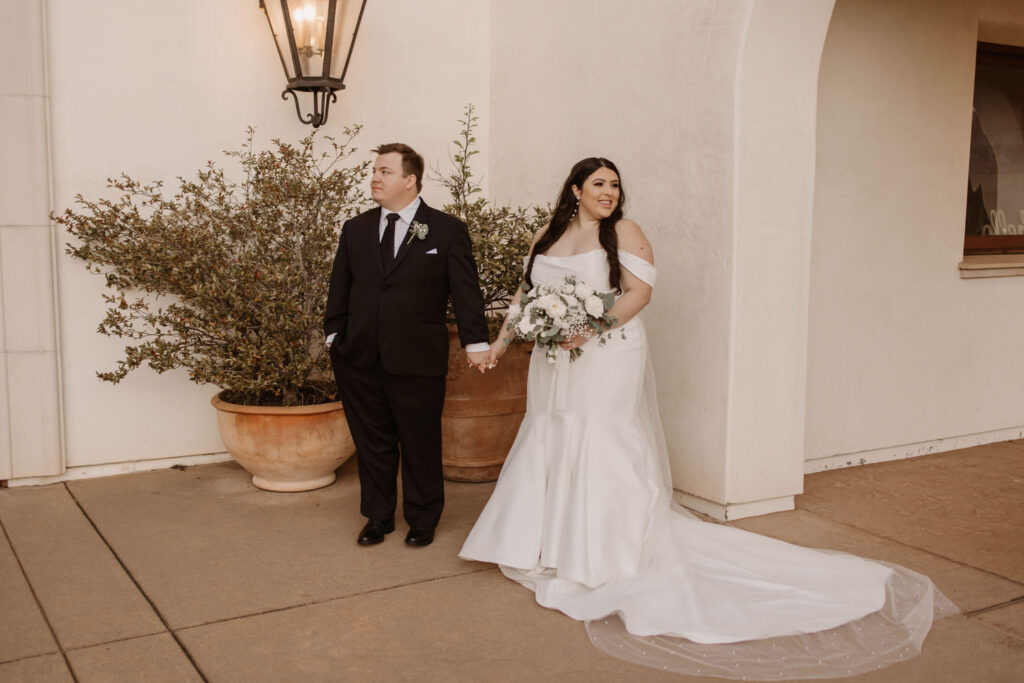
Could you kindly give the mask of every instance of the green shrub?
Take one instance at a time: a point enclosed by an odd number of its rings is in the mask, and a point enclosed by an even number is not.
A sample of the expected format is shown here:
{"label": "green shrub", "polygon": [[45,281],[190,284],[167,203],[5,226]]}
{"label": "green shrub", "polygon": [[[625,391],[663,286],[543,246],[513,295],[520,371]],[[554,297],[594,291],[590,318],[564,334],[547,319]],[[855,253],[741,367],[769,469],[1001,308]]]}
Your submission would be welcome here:
{"label": "green shrub", "polygon": [[241,178],[233,181],[213,161],[197,172],[195,180],[180,179],[174,197],[165,197],[161,182],[143,183],[124,175],[107,183],[118,195],[113,199],[88,200],[76,195],[76,208],[52,217],[74,237],[66,249],[91,271],[105,276],[107,312],[97,331],[129,341],[114,370],[96,373],[103,380],[115,383],[143,364],[158,372],[184,367],[194,382],[224,388],[226,401],[245,404],[291,406],[333,401],[335,389],[322,334],[322,319],[333,259],[342,222],[366,208],[367,201],[360,187],[370,163],[348,164],[358,127],[344,130],[342,141],[312,133],[294,146],[275,139],[269,151],[254,151],[252,127],[242,149],[224,152],[238,163]]}

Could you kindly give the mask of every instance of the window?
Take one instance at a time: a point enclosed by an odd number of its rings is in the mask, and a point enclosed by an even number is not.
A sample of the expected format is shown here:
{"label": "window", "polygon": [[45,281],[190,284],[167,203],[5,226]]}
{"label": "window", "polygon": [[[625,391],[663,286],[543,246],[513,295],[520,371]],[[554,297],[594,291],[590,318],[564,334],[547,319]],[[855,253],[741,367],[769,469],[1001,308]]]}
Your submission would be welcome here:
{"label": "window", "polygon": [[968,182],[964,254],[1024,253],[1024,48],[981,42],[978,46]]}

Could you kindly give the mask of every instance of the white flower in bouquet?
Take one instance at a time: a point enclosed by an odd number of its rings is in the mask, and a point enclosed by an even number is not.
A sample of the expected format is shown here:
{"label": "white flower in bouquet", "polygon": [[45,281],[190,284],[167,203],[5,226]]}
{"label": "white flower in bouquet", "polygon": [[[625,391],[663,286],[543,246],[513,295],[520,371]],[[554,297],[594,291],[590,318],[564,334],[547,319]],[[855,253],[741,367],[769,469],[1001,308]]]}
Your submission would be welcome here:
{"label": "white flower in bouquet", "polygon": [[560,292],[563,294],[572,294],[575,290],[575,285],[570,282],[566,282],[560,286]]}
{"label": "white flower in bouquet", "polygon": [[571,294],[566,294],[561,297],[563,302],[570,310],[579,309],[581,306],[580,300]]}
{"label": "white flower in bouquet", "polygon": [[585,283],[580,282],[575,285],[574,290],[575,295],[580,299],[584,300],[590,297],[594,294],[594,289]]}
{"label": "white flower in bouquet", "polygon": [[595,318],[601,318],[605,313],[604,304],[600,298],[592,294],[584,299],[584,306],[588,315]]}
{"label": "white flower in bouquet", "polygon": [[529,317],[525,316],[520,319],[516,325],[516,331],[520,337],[525,338],[533,331],[533,325],[530,321]]}
{"label": "white flower in bouquet", "polygon": [[553,302],[558,300],[558,298],[555,294],[551,293],[543,293],[535,299],[535,303],[541,308],[545,309]]}
{"label": "white flower in bouquet", "polygon": [[556,298],[545,306],[545,310],[550,317],[554,319],[561,319],[568,313],[569,309],[566,304]]}

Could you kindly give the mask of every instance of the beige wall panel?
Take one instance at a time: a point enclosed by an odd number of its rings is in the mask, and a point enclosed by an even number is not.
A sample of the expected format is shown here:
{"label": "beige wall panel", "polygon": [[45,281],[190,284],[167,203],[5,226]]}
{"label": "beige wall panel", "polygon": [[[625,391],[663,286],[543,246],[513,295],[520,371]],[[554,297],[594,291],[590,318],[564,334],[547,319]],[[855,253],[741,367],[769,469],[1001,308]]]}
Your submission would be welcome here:
{"label": "beige wall panel", "polygon": [[41,97],[17,96],[1,96],[0,101],[0,147],[3,151],[4,162],[0,164],[0,226],[20,225],[24,226],[39,225],[47,220],[49,209],[49,193],[47,161],[46,116],[46,99]]}
{"label": "beige wall panel", "polygon": [[960,280],[957,265],[962,255],[975,54],[979,19],[1024,26],[1024,4],[1011,0],[977,3],[954,0],[838,0],[826,42],[820,75],[817,164],[812,251],[805,458],[809,460],[1024,425],[1024,369],[1019,362],[1020,340],[1024,335],[1024,277]]}
{"label": "beige wall panel", "polygon": [[53,276],[51,262],[51,228],[45,225],[38,227],[0,227],[0,276],[2,280],[3,312],[5,320],[5,348],[9,351],[55,351]]}
{"label": "beige wall panel", "polygon": [[8,408],[10,420],[11,468],[13,477],[53,475],[62,473],[59,401],[56,353],[51,352],[6,353],[8,380]]}
{"label": "beige wall panel", "polygon": [[41,58],[43,41],[42,0],[4,0],[0,5],[0,63],[3,67],[0,71],[0,95],[21,95],[42,96],[45,92],[44,67]]}
{"label": "beige wall panel", "polygon": [[0,351],[0,479],[11,479],[11,436],[9,414],[8,379],[7,366],[7,354]]}

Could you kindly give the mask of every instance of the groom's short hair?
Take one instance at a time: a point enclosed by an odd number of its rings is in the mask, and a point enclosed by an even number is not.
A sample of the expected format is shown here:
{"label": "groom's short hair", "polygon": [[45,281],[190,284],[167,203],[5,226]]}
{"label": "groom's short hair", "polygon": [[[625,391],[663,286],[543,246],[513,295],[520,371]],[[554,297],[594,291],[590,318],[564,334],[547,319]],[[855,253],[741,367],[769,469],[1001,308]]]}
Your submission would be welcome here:
{"label": "groom's short hair", "polygon": [[395,152],[401,154],[402,158],[403,175],[407,176],[411,174],[416,176],[417,193],[422,190],[422,181],[424,170],[424,160],[413,148],[403,143],[384,143],[371,151],[378,155],[386,154]]}

